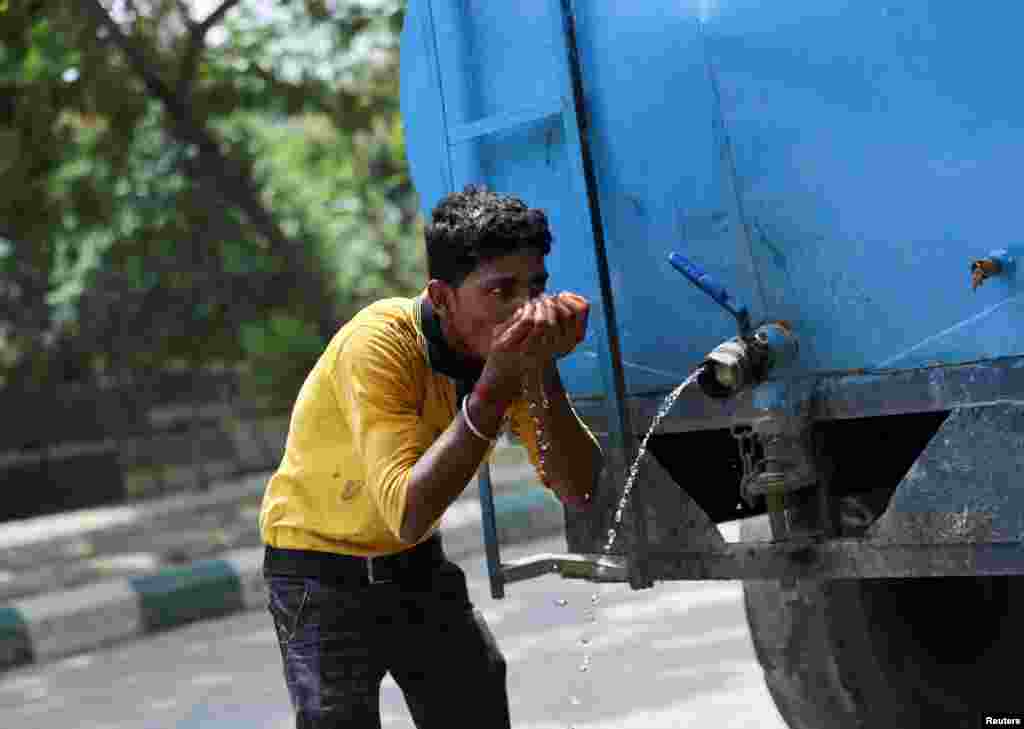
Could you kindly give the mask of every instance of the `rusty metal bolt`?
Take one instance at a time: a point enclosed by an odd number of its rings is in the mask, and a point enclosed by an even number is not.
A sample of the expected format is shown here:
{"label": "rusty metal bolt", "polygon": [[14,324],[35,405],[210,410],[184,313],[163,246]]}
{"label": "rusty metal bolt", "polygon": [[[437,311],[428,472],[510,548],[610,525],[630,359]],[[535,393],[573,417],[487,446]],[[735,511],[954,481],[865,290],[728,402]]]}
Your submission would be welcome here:
{"label": "rusty metal bolt", "polygon": [[972,291],[976,291],[978,287],[982,285],[987,278],[1000,274],[1002,271],[1002,266],[999,261],[989,258],[974,261],[970,266]]}

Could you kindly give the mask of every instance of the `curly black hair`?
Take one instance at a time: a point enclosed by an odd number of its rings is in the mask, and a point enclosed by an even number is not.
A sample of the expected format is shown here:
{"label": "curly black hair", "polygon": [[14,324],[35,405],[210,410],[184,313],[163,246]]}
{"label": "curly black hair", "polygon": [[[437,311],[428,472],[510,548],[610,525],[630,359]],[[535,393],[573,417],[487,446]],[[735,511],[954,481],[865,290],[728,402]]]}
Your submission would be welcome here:
{"label": "curly black hair", "polygon": [[449,194],[432,210],[432,219],[425,229],[426,253],[429,277],[458,287],[480,263],[531,248],[546,256],[550,251],[552,239],[546,214],[540,209],[530,208],[517,197],[491,192],[482,186],[468,185],[463,191]]}

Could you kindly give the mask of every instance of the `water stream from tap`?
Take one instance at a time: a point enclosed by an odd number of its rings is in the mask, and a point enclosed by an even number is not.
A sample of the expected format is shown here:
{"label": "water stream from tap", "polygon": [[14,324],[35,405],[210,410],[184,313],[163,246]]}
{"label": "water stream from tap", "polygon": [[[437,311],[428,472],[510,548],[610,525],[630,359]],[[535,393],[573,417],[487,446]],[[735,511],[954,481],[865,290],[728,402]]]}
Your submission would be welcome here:
{"label": "water stream from tap", "polygon": [[[609,554],[615,542],[644,458],[647,453],[648,442],[658,426],[670,411],[685,389],[698,379],[704,370],[703,365],[693,372],[663,400],[656,413],[645,436],[641,442],[636,457],[629,469],[621,498],[618,503],[603,551],[605,555]],[[547,483],[546,457],[550,444],[540,413],[549,409],[550,405],[540,382],[537,390],[533,390],[528,379],[524,377],[523,390],[536,431],[539,459],[539,476]],[[603,585],[599,584],[597,591],[592,594],[586,616],[584,631],[579,640],[579,645],[583,650],[583,659],[577,670],[582,674],[588,674],[592,665],[592,647]],[[579,690],[575,690],[570,693],[569,702],[573,708],[583,705]],[[566,599],[558,599],[556,604],[563,607],[569,604]]]}
{"label": "water stream from tap", "polygon": [[603,549],[604,554],[609,554],[615,542],[627,506],[643,460],[646,455],[649,440],[660,423],[669,412],[684,390],[699,378],[704,370],[702,365],[692,373],[663,400],[656,413],[645,436],[641,441],[637,455],[629,469],[626,482],[614,516],[612,525],[607,534],[607,540]]}

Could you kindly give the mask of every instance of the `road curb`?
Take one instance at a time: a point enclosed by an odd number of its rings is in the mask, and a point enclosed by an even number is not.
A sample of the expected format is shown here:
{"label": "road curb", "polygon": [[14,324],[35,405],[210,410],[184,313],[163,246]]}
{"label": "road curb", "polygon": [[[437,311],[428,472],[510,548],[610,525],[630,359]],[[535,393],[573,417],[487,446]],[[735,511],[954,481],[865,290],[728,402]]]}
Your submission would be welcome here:
{"label": "road curb", "polygon": [[[266,609],[266,595],[262,572],[263,547],[230,550],[213,559],[198,560],[183,566],[161,569],[147,575],[103,581],[72,589],[16,600],[0,607],[0,671],[30,664],[44,662],[202,620],[222,617],[245,610]],[[546,489],[534,488],[495,496],[499,544],[509,546],[563,533],[564,513],[556,498]],[[442,534],[446,552],[453,559],[483,554],[479,504],[467,498],[456,503],[442,521]]]}

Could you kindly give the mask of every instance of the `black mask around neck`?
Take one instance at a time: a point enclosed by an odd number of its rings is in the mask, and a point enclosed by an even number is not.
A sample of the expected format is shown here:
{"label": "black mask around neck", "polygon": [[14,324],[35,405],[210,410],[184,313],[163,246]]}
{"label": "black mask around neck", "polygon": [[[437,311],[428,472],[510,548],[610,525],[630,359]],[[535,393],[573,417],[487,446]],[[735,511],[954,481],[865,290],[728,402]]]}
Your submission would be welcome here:
{"label": "black mask around neck", "polygon": [[421,300],[421,320],[428,348],[428,358],[433,369],[455,380],[458,402],[470,392],[481,374],[483,367],[481,363],[469,360],[454,350],[445,339],[440,321],[428,296],[423,296]]}

